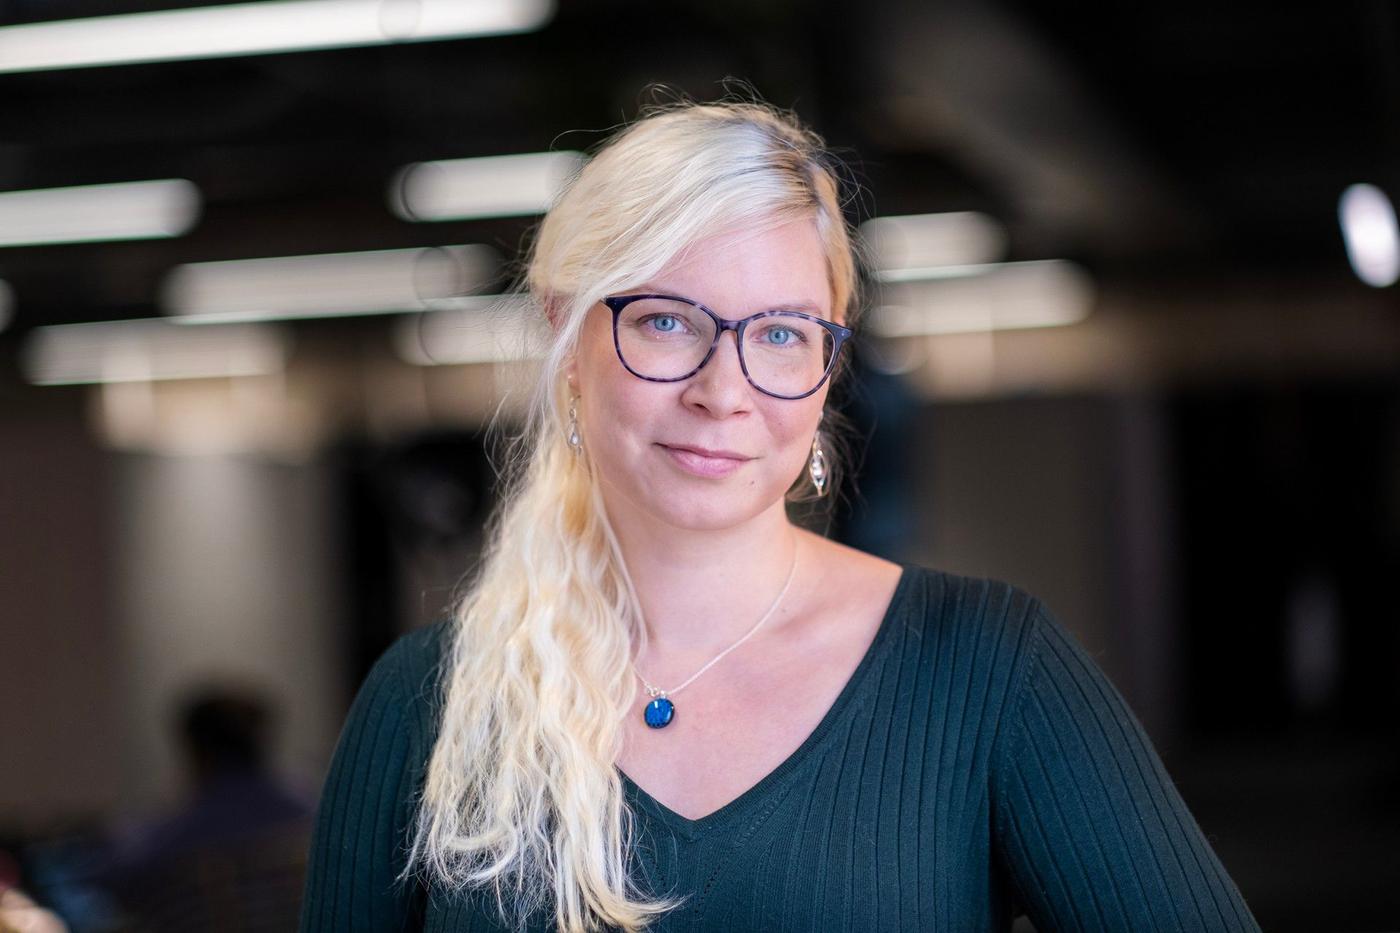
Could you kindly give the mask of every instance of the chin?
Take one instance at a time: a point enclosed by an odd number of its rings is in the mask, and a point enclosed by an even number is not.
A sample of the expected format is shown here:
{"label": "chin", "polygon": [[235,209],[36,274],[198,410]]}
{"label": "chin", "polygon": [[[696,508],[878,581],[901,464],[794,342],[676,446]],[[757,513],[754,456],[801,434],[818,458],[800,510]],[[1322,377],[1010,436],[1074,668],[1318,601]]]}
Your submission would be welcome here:
{"label": "chin", "polygon": [[688,530],[701,531],[713,531],[727,529],[743,523],[757,513],[756,509],[741,510],[730,507],[718,508],[714,502],[706,504],[698,504],[690,508],[678,508],[673,504],[657,514],[658,518],[675,527]]}
{"label": "chin", "polygon": [[634,497],[631,504],[636,511],[650,516],[654,520],[677,529],[699,531],[716,531],[741,525],[763,511],[765,504],[754,500],[754,489],[746,484],[727,489],[727,484],[701,484],[699,489],[676,489],[674,483],[666,495]]}

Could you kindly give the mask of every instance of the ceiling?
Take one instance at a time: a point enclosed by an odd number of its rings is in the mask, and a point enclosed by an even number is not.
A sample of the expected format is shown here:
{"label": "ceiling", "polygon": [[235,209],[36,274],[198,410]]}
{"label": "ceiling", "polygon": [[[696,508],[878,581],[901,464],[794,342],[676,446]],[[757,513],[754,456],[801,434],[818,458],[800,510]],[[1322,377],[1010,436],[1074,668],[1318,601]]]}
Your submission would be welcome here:
{"label": "ceiling", "polygon": [[[591,147],[647,100],[649,82],[663,82],[696,98],[718,96],[725,76],[743,77],[771,102],[794,107],[846,156],[863,189],[852,216],[980,208],[1002,219],[1010,231],[1011,259],[1070,257],[1106,279],[1260,275],[1281,268],[1343,279],[1348,273],[1335,219],[1337,197],[1347,184],[1366,180],[1400,192],[1400,38],[1394,6],[1385,0],[1341,0],[1325,7],[1244,4],[936,3],[716,0],[658,5],[622,0],[564,3],[544,30],[527,35],[200,61],[0,75],[0,191],[170,177],[189,178],[204,192],[204,213],[191,234],[166,241],[0,248],[0,276],[15,292],[15,317],[0,344],[44,324],[154,316],[159,280],[179,262],[484,241],[512,256],[530,229],[531,218],[418,225],[396,219],[386,208],[386,183],[396,168],[416,160]],[[83,0],[0,0],[0,25],[191,5]]]}

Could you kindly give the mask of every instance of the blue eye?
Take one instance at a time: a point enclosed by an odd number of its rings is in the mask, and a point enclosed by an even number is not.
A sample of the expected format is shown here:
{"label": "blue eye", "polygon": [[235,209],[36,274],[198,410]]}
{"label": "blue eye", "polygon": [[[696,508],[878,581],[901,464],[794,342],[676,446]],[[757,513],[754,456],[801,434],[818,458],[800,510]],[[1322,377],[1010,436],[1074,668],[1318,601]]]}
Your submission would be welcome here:
{"label": "blue eye", "polygon": [[793,342],[796,338],[796,334],[790,329],[783,327],[776,327],[767,331],[766,336],[771,344],[778,346],[786,346]]}
{"label": "blue eye", "polygon": [[653,320],[653,324],[658,330],[668,332],[674,330],[676,326],[676,318],[668,315],[657,315]]}

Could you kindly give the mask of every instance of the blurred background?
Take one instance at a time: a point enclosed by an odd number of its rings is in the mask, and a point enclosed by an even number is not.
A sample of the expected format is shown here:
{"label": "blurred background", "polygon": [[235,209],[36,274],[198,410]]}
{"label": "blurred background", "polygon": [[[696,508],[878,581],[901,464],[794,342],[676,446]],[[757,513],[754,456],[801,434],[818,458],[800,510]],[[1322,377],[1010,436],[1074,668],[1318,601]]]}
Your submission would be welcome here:
{"label": "blurred background", "polygon": [[1,0],[0,30],[0,881],[21,881],[78,929],[289,929],[298,897],[307,822],[349,701],[372,661],[398,634],[441,617],[476,558],[495,483],[483,428],[496,410],[509,425],[522,372],[506,291],[532,228],[561,180],[660,83],[699,99],[721,96],[731,75],[810,122],[843,155],[860,190],[849,206],[869,245],[873,292],[843,406],[861,433],[854,485],[822,520],[836,537],[890,557],[1013,582],[1039,595],[1092,652],[1143,720],[1193,811],[1266,930],[1400,929],[1400,643],[1394,586],[1400,570],[1400,247],[1391,200],[1400,192],[1400,19],[1389,0],[1288,5],[730,0],[656,5],[623,0],[274,0],[234,6],[177,0]]}

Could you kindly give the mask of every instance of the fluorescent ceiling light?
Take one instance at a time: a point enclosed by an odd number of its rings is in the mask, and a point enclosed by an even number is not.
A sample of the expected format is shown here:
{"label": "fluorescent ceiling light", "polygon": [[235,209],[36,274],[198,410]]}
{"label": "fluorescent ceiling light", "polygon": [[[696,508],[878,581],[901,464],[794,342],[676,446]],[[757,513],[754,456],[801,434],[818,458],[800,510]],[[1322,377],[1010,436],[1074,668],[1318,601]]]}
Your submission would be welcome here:
{"label": "fluorescent ceiling light", "polygon": [[1370,184],[1356,184],[1347,188],[1340,198],[1338,212],[1348,258],[1356,274],[1363,282],[1374,287],[1388,287],[1400,279],[1400,233],[1393,205],[1382,190]]}
{"label": "fluorescent ceiling light", "polygon": [[1092,283],[1087,274],[1076,265],[1063,259],[985,265],[958,276],[886,284],[882,289],[880,306],[873,311],[869,327],[878,337],[901,337],[1068,325],[1086,318],[1091,309],[1094,295]]}
{"label": "fluorescent ceiling light", "polygon": [[553,15],[553,0],[266,0],[254,2],[14,25],[0,28],[0,73],[218,57],[515,33],[539,28]]}
{"label": "fluorescent ceiling light", "polygon": [[579,152],[562,151],[415,163],[401,169],[391,182],[389,196],[391,210],[402,219],[413,221],[438,221],[487,217],[528,215],[546,212],[564,184],[582,167],[585,158]]}
{"label": "fluorescent ceiling light", "polygon": [[0,280],[0,331],[6,330],[13,317],[13,291],[4,280]]}
{"label": "fluorescent ceiling light", "polygon": [[[0,246],[164,238],[179,236],[189,230],[199,217],[200,195],[194,183],[181,179],[171,179],[34,190],[0,192]],[[5,52],[0,48],[0,61]]]}
{"label": "fluorescent ceiling light", "polygon": [[452,310],[439,310],[399,321],[394,332],[394,344],[400,359],[420,366],[470,364],[515,361],[533,358],[538,354],[532,347],[528,315],[535,309],[529,299],[520,294],[468,298]]}
{"label": "fluorescent ceiling light", "polygon": [[229,325],[207,328],[183,328],[163,319],[133,320],[40,327],[28,334],[20,363],[28,381],[40,385],[59,385],[265,375],[282,372],[290,351],[286,334],[267,325]]}
{"label": "fluorescent ceiling light", "polygon": [[496,252],[487,246],[471,245],[283,257],[188,264],[173,269],[162,284],[161,299],[165,311],[185,323],[218,323],[330,317],[422,311],[479,289],[492,280],[499,264]]}
{"label": "fluorescent ceiling light", "polygon": [[860,229],[861,237],[869,247],[874,268],[887,271],[994,263],[1004,258],[1007,244],[1006,232],[1000,223],[984,214],[973,211],[930,214],[877,217],[863,223]]}

